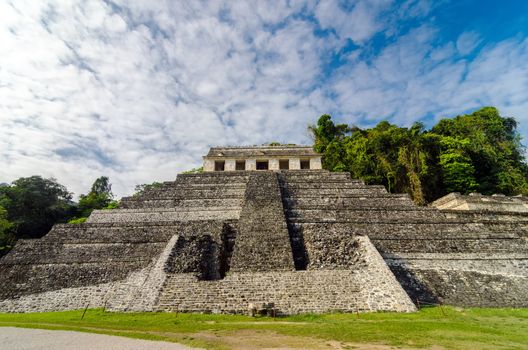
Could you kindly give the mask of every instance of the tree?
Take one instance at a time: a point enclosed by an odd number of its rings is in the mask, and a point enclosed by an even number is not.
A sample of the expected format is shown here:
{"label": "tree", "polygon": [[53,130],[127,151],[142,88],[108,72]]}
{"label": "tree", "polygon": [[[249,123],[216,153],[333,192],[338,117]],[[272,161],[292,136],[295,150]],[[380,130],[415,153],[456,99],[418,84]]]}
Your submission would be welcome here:
{"label": "tree", "polygon": [[337,142],[341,140],[350,130],[346,124],[341,124],[335,125],[331,119],[330,115],[325,114],[320,117],[317,122],[316,126],[311,125],[307,127],[314,137],[314,150],[321,153],[325,152],[327,147],[335,140]]}
{"label": "tree", "polygon": [[0,206],[0,257],[9,250],[14,243],[16,238],[13,230],[14,224],[7,220],[8,213],[6,209]]}
{"label": "tree", "polygon": [[442,136],[442,142],[443,166],[449,174],[455,172],[461,175],[451,175],[450,180],[458,183],[458,190],[465,192],[475,190],[485,194],[502,193],[507,195],[522,194],[528,193],[528,167],[524,158],[524,149],[520,141],[520,134],[516,131],[517,123],[513,118],[501,117],[499,111],[493,107],[485,107],[471,114],[458,116],[452,119],[441,119],[437,125],[432,128],[431,132]]}
{"label": "tree", "polygon": [[113,194],[111,190],[112,185],[109,181],[109,178],[105,176],[100,176],[102,177],[97,178],[92,185],[91,189],[90,194],[103,195],[109,198],[113,198]]}
{"label": "tree", "polygon": [[133,195],[133,197],[138,197],[140,196],[147,191],[149,191],[155,189],[160,188],[164,185],[162,183],[158,182],[154,182],[150,184],[144,184],[136,185],[135,188],[135,192]]}
{"label": "tree", "polygon": [[323,168],[333,171],[350,171],[353,177],[362,179],[369,184],[384,184],[389,192],[408,192],[417,204],[424,204],[452,191],[465,193],[476,191],[486,194],[503,193],[508,195],[517,194],[528,194],[528,166],[525,161],[519,135],[516,130],[517,124],[514,119],[501,117],[496,108],[486,107],[471,114],[441,120],[430,130],[425,130],[421,123],[416,123],[407,128],[393,125],[386,121],[381,122],[373,128],[362,129],[355,126],[349,127],[345,124],[335,125],[329,115],[322,115],[315,126],[308,126],[314,138],[314,149],[324,155]]}
{"label": "tree", "polygon": [[112,204],[114,196],[111,190],[111,183],[109,182],[109,178],[105,176],[101,176],[95,180],[91,187],[91,191],[87,195],[81,194],[79,198],[78,209],[78,218],[88,217],[94,209],[103,209],[109,206],[115,207],[115,204]]}
{"label": "tree", "polygon": [[[181,173],[186,174],[191,174],[202,173],[203,171],[203,166],[201,167],[193,168],[189,170],[184,171]],[[136,192],[138,186],[148,186],[147,184],[143,184],[141,185],[137,185],[136,188]],[[158,182],[154,182],[153,184],[159,184]]]}
{"label": "tree", "polygon": [[15,238],[38,238],[47,233],[56,222],[64,222],[73,215],[75,209],[74,204],[71,200],[72,194],[62,185],[58,183],[53,178],[47,179],[37,176],[33,176],[25,178],[21,178],[15,181],[9,186],[0,186],[0,204],[7,212],[7,220],[11,222]]}

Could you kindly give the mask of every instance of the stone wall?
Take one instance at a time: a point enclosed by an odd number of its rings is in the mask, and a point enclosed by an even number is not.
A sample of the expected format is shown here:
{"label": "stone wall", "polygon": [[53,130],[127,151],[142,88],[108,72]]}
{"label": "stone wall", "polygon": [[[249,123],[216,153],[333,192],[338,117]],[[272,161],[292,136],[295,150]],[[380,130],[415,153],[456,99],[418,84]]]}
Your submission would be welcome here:
{"label": "stone wall", "polygon": [[491,196],[488,196],[477,193],[472,193],[468,195],[462,195],[459,193],[451,193],[431,203],[431,206],[440,209],[463,210],[474,210],[500,212],[519,212],[528,213],[528,197],[520,195],[521,196],[508,197],[501,194],[495,194]]}
{"label": "stone wall", "polygon": [[167,275],[167,264],[179,238],[179,235],[174,235],[168,242],[165,248],[158,258],[152,261],[149,266],[141,270],[133,272],[123,282],[116,284],[107,297],[106,308],[110,311],[131,311],[135,312],[146,311],[154,311],[158,300],[159,294],[165,282]]}
{"label": "stone wall", "polygon": [[250,306],[272,303],[279,314],[338,312],[393,311],[406,312],[415,311],[415,306],[401,287],[367,237],[355,237],[356,246],[354,250],[358,256],[354,264],[348,264],[348,269],[338,268],[327,270],[248,272],[231,272],[224,279],[215,281],[201,281],[192,274],[172,274],[168,276],[157,306],[160,311],[182,312],[247,313]]}
{"label": "stone wall", "polygon": [[171,238],[160,256],[151,260],[150,264],[142,269],[130,272],[125,279],[113,282],[90,285],[73,288],[65,288],[20,296],[0,301],[0,310],[4,312],[43,312],[67,310],[74,310],[88,307],[93,308],[103,307],[111,311],[153,311],[161,288],[166,279],[165,265],[178,237],[176,235]]}
{"label": "stone wall", "polygon": [[13,250],[1,260],[0,279],[4,282],[0,286],[0,299],[13,298],[34,293],[99,284],[124,279],[131,271],[143,268],[149,263],[151,258],[159,253],[164,245],[163,243],[54,243],[33,240],[18,242]]}

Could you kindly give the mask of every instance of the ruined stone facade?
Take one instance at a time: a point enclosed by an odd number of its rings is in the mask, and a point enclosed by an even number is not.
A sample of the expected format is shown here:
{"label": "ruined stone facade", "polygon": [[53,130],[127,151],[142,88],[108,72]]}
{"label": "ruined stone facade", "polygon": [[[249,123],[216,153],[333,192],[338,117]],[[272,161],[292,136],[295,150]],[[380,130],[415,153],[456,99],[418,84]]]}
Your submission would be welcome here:
{"label": "ruined stone facade", "polygon": [[19,241],[11,252],[0,260],[0,312],[45,311],[100,307],[115,311],[145,311],[245,313],[252,307],[271,306],[279,314],[314,312],[414,311],[416,301],[469,306],[528,306],[528,215],[519,211],[497,210],[458,210],[416,206],[407,195],[388,194],[382,186],[368,186],[344,173],[332,173],[322,170],[224,171],[179,175],[176,180],[148,190],[138,197],[122,198],[120,209],[94,211],[86,223],[78,225],[58,224],[42,239]]}
{"label": "ruined stone facade", "polygon": [[519,212],[528,213],[528,197],[521,195],[512,197],[508,197],[502,194],[496,194],[488,196],[477,193],[471,193],[468,195],[463,195],[456,193],[451,193],[431,203],[431,206],[440,209],[462,210],[485,211],[492,211]]}
{"label": "ruined stone facade", "polygon": [[216,171],[239,171],[270,170],[318,170],[322,169],[321,155],[313,151],[312,147],[308,146],[286,145],[281,146],[239,147],[219,147],[211,148],[207,155],[203,157],[203,168],[205,172]]}

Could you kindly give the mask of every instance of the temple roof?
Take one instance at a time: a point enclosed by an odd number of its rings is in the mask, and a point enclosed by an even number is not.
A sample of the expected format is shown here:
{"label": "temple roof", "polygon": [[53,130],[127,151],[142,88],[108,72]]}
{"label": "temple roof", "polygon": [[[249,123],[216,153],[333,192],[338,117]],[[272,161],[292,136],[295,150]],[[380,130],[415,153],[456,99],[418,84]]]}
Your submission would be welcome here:
{"label": "temple roof", "polygon": [[211,147],[205,158],[237,158],[260,157],[264,156],[269,157],[287,156],[288,157],[311,157],[320,156],[320,154],[315,152],[311,146],[296,146],[283,145],[279,146],[254,146],[232,147]]}

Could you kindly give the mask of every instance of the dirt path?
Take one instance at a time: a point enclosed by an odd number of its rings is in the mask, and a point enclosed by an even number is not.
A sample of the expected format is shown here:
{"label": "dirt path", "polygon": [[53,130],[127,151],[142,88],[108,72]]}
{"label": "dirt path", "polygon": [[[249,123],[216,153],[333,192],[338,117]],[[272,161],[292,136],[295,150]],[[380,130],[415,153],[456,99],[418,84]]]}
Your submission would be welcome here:
{"label": "dirt path", "polygon": [[0,327],[0,349],[4,350],[46,350],[50,349],[59,350],[69,350],[73,349],[80,350],[105,350],[109,349],[116,350],[183,350],[197,349],[174,343],[134,339],[107,335],[80,332],[64,331],[57,331],[10,327]]}
{"label": "dirt path", "polygon": [[[222,345],[232,350],[365,350],[417,350],[412,348],[405,348],[379,344],[351,343],[307,337],[283,335],[272,331],[262,330],[214,331],[181,334],[183,333],[125,330],[90,327],[78,327],[88,331],[123,332],[160,336],[173,341],[181,341],[182,337],[199,340],[209,344]],[[23,350],[58,349],[77,349],[81,350],[94,349],[112,349],[123,350],[128,349],[165,350],[180,350],[197,349],[170,342],[139,340],[115,336],[69,331],[45,330],[8,327],[0,327],[0,350],[6,349]],[[61,341],[58,343],[48,343],[40,341],[35,341],[32,332],[46,332],[47,341]],[[106,339],[101,339],[101,343],[88,341],[93,335],[95,340],[98,336]],[[426,350],[443,350],[439,347],[433,347]],[[61,326],[56,324],[43,324],[41,326]],[[77,343],[78,339],[83,339],[82,343]],[[9,337],[11,331],[15,336]],[[54,334],[60,334],[56,338]],[[17,342],[10,338],[16,338]],[[125,347],[115,347],[121,345]]]}
{"label": "dirt path", "polygon": [[[268,350],[396,350],[417,350],[413,349],[377,344],[369,344],[349,343],[331,340],[325,340],[317,338],[284,335],[269,331],[249,330],[244,330],[226,333],[220,332],[215,333],[209,332],[197,333],[193,334],[194,338],[208,341],[213,343],[218,342],[227,345],[230,350],[245,350],[249,349]],[[440,350],[440,348],[432,348],[431,350]]]}

